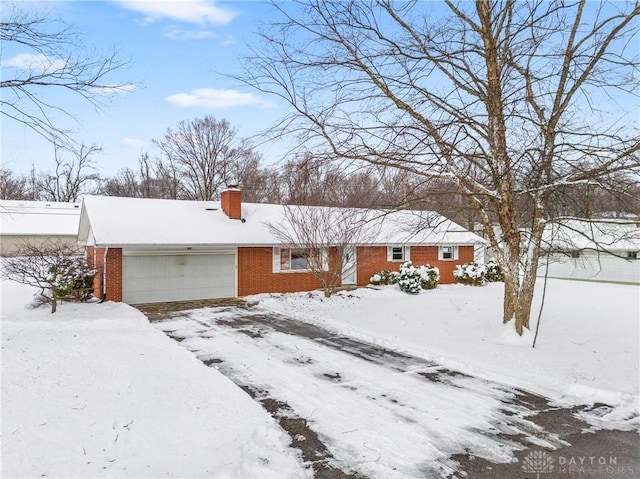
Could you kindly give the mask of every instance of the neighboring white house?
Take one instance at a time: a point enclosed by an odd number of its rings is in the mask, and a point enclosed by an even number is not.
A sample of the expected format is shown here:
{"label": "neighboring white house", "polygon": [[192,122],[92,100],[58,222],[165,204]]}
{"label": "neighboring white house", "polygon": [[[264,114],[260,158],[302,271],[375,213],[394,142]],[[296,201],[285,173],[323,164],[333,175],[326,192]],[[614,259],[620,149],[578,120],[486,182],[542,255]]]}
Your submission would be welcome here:
{"label": "neighboring white house", "polygon": [[550,253],[541,257],[538,272],[538,276],[544,276],[548,264],[548,277],[579,280],[623,283],[640,284],[640,228],[637,224],[626,221],[618,221],[612,220],[591,222],[573,220],[550,225],[545,232],[545,249]]}
{"label": "neighboring white house", "polygon": [[13,200],[0,200],[0,254],[5,255],[15,254],[21,245],[25,242],[36,244],[52,241],[64,242],[77,247],[78,230],[81,210],[81,204],[77,203],[44,202]]}

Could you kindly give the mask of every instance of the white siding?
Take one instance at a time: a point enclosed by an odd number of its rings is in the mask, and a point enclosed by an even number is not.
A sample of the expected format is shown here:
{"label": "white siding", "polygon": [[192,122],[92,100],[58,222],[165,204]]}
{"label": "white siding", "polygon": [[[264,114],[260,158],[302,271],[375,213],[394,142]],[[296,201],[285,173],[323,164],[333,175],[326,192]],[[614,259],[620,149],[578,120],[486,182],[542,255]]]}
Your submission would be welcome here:
{"label": "white siding", "polygon": [[[567,256],[554,256],[550,262],[548,276],[554,278],[585,280],[594,281],[627,283],[640,284],[640,260],[628,260],[604,253],[600,254],[588,252],[583,252],[579,258],[571,258]],[[545,276],[546,258],[541,258],[538,272],[538,276]]]}
{"label": "white siding", "polygon": [[4,235],[0,235],[0,254],[5,255],[15,255],[19,250],[21,245],[25,242],[36,245],[43,244],[49,242],[58,242],[66,244],[76,249],[79,255],[84,254],[84,248],[78,245],[77,236],[65,235]]}

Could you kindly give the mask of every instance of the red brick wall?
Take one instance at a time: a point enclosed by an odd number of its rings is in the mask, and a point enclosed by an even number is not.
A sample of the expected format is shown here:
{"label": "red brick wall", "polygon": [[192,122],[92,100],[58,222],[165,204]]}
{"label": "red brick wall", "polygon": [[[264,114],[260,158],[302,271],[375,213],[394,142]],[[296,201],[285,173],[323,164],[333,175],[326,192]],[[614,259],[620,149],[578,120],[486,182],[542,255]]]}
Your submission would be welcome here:
{"label": "red brick wall", "polygon": [[87,246],[87,259],[89,266],[95,268],[99,271],[94,278],[94,295],[99,298],[102,298],[103,292],[103,279],[105,275],[105,267],[106,269],[106,300],[118,302],[122,302],[122,249],[118,248],[108,248],[106,256],[106,265],[105,262],[105,252],[106,248],[99,248]]}
{"label": "red brick wall", "polygon": [[110,301],[121,302],[122,300],[122,248],[108,248],[105,264],[107,281],[106,282],[106,299]]}
{"label": "red brick wall", "polygon": [[91,246],[86,246],[85,248],[85,252],[87,260],[87,263],[89,267],[95,267],[94,254],[94,250],[95,248]]}
{"label": "red brick wall", "polygon": [[[292,292],[313,290],[321,287],[320,281],[310,273],[298,273],[290,272],[272,273],[273,263],[271,247],[252,247],[250,248],[238,248],[238,295],[243,296],[265,292]],[[411,261],[416,265],[430,264],[440,269],[440,284],[454,283],[453,273],[455,266],[464,263],[474,261],[474,251],[473,246],[458,246],[458,259],[453,261],[438,261],[438,246],[432,246],[428,247],[411,247]],[[401,262],[387,262],[387,246],[379,247],[357,247],[357,284],[363,286],[369,283],[369,278],[377,271],[385,269],[393,271],[398,271]],[[335,265],[336,255],[334,249],[330,256],[330,269]]]}
{"label": "red brick wall", "polygon": [[[438,246],[432,246],[416,247],[411,247],[410,258],[413,264],[417,266],[427,264],[438,267],[440,271],[440,279],[439,283],[444,284],[454,283],[453,271],[456,265],[474,261],[474,250],[473,246],[458,246],[458,259],[451,261],[444,261],[438,260]],[[379,247],[358,247],[357,252],[357,284],[361,286],[368,284],[371,276],[377,271],[384,270],[397,271],[402,262],[391,262],[387,261],[387,246],[381,246]]]}
{"label": "red brick wall", "polygon": [[[273,247],[240,247],[238,251],[238,296],[245,296],[258,293],[310,291],[321,287],[321,281],[310,273],[296,272],[287,272],[273,273]],[[335,265],[336,255],[334,250],[330,254],[330,270]]]}
{"label": "red brick wall", "polygon": [[[273,247],[239,247],[238,252],[238,297],[261,293],[310,291],[321,287],[321,283],[312,273],[285,272],[273,273]],[[122,250],[118,248],[108,248],[105,266],[104,261],[104,248],[87,247],[87,252],[89,264],[101,270],[94,283],[95,293],[99,298],[102,293],[102,268],[106,266],[106,300],[122,302]],[[411,260],[416,265],[430,264],[440,269],[440,284],[454,283],[453,272],[456,265],[473,261],[474,255],[473,246],[458,246],[458,259],[453,261],[438,261],[438,246],[411,247]],[[387,246],[379,247],[357,247],[357,284],[361,286],[368,284],[370,278],[376,271],[385,270],[398,271],[401,262],[387,262]],[[332,250],[330,254],[330,270],[334,266],[337,259],[336,251]]]}

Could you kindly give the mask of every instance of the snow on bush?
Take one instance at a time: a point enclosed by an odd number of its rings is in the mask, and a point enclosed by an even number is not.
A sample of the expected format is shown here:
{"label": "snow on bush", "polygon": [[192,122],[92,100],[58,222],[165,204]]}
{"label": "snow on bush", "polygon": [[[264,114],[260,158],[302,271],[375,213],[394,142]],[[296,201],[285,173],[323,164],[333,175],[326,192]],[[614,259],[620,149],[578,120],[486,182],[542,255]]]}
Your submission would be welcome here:
{"label": "snow on bush", "polygon": [[486,280],[486,275],[487,269],[485,264],[481,264],[475,263],[466,263],[461,265],[457,265],[453,273],[456,282],[463,284],[477,286],[481,286],[485,284]]}
{"label": "snow on bush", "polygon": [[419,293],[421,289],[432,289],[436,288],[439,280],[439,269],[428,264],[423,266],[414,267],[411,261],[407,261],[401,265],[399,272],[393,272],[386,270],[378,271],[371,276],[370,281],[371,285],[387,285],[398,284],[401,290],[410,294],[415,294]]}
{"label": "snow on bush", "polygon": [[34,286],[40,289],[39,303],[51,303],[51,312],[56,313],[58,300],[79,301],[85,301],[91,298],[93,294],[93,279],[97,271],[88,266],[84,257],[78,256],[74,246],[56,242],[49,242],[41,244],[34,244],[26,242],[20,248],[21,255],[4,258],[0,275],[5,278],[19,283]]}
{"label": "snow on bush", "polygon": [[370,281],[371,285],[389,285],[396,284],[399,276],[399,272],[392,272],[387,270],[383,270],[375,273],[371,276]]}
{"label": "snow on bush", "polygon": [[422,280],[422,276],[418,268],[414,267],[411,261],[407,261],[400,266],[400,272],[397,284],[403,292],[410,294],[418,294],[422,288],[421,284]]}
{"label": "snow on bush", "polygon": [[56,295],[60,298],[75,301],[87,301],[93,297],[93,280],[97,270],[88,266],[84,257],[77,256],[71,257],[63,258],[57,266],[58,267],[49,269],[49,281],[51,285],[56,291]]}
{"label": "snow on bush", "polygon": [[472,263],[466,263],[462,265],[457,265],[453,274],[456,281],[458,283],[477,286],[481,286],[488,282],[499,282],[504,280],[501,268],[495,259],[491,259],[488,263],[484,264]]}
{"label": "snow on bush", "polygon": [[439,273],[439,269],[428,264],[417,268],[420,274],[421,278],[421,285],[422,289],[435,289],[437,286],[440,278]]}
{"label": "snow on bush", "polygon": [[486,270],[485,278],[487,282],[500,282],[504,281],[503,274],[501,268],[495,259],[491,259],[489,262],[485,264]]}

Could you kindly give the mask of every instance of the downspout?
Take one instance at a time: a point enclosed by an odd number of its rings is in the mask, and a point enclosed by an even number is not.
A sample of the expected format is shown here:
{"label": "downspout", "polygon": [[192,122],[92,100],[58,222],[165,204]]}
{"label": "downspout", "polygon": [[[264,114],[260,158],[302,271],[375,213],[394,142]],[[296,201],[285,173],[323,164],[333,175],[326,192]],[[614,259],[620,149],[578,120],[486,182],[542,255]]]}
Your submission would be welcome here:
{"label": "downspout", "polygon": [[99,303],[103,303],[106,299],[106,294],[107,266],[107,259],[108,247],[106,247],[104,252],[103,261],[103,271],[102,276],[103,274],[102,283],[102,296],[99,302]]}

